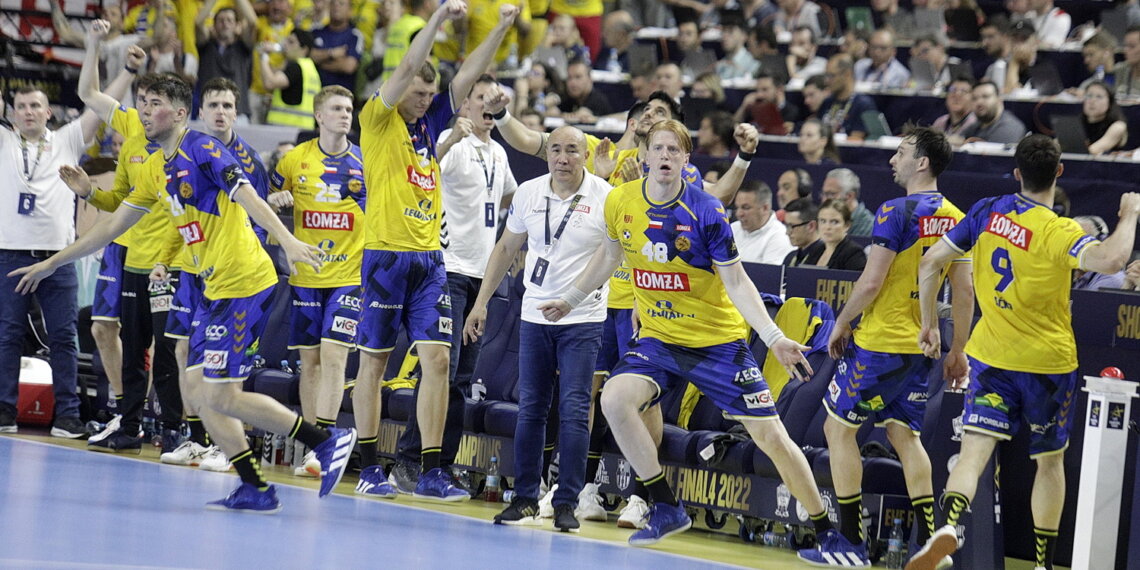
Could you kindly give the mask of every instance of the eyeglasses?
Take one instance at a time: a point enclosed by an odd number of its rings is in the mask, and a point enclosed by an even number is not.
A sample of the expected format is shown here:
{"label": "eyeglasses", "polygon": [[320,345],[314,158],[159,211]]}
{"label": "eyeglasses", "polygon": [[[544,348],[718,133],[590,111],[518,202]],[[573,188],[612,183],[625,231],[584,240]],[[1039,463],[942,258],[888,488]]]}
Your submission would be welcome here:
{"label": "eyeglasses", "polygon": [[813,221],[810,220],[808,221],[797,224],[788,224],[786,227],[789,231],[809,224]]}
{"label": "eyeglasses", "polygon": [[971,89],[966,87],[952,87],[946,90],[948,94],[967,94],[971,92]]}

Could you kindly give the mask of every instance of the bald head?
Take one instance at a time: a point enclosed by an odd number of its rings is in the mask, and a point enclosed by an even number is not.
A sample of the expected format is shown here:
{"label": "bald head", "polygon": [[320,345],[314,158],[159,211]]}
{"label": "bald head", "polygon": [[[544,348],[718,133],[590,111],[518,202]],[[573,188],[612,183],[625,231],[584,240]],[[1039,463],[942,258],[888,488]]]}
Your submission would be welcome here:
{"label": "bald head", "polygon": [[585,134],[580,130],[571,126],[564,126],[556,129],[551,133],[547,141],[547,158],[549,170],[552,177],[552,184],[556,191],[563,190],[573,192],[581,183],[585,173],[585,164],[589,154]]}
{"label": "bald head", "polygon": [[603,40],[606,46],[623,51],[632,44],[634,40],[635,22],[629,12],[622,10],[616,10],[605,16],[602,29]]}

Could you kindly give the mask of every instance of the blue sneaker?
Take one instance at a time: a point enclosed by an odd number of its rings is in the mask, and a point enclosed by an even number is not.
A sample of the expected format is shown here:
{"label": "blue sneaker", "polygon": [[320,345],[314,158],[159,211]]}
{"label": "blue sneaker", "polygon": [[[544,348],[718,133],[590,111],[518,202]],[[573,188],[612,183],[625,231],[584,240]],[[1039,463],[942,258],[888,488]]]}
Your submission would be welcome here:
{"label": "blue sneaker", "polygon": [[381,498],[390,499],[395,499],[399,493],[393,485],[388,480],[381,466],[375,465],[367,467],[361,472],[358,483],[355,489],[356,494],[368,495]]}
{"label": "blue sneaker", "polygon": [[828,529],[819,538],[819,548],[805,549],[798,550],[798,557],[803,561],[812,566],[853,568],[867,568],[871,566],[864,543],[854,545],[835,529]]}
{"label": "blue sneaker", "polygon": [[451,475],[447,472],[440,468],[434,468],[421,476],[412,495],[417,498],[448,502],[466,501],[470,499],[470,494],[455,485]]}
{"label": "blue sneaker", "polygon": [[341,480],[351,453],[355,446],[357,438],[356,429],[331,427],[327,429],[331,437],[312,450],[321,466],[321,482],[319,497],[323,497],[329,494]]}
{"label": "blue sneaker", "polygon": [[273,514],[281,511],[281,506],[276,496],[275,488],[272,484],[264,491],[259,490],[256,486],[248,483],[243,483],[224,499],[208,503],[206,508],[210,510],[241,512],[259,514]]}
{"label": "blue sneaker", "polygon": [[671,535],[686,531],[692,526],[692,521],[681,503],[675,506],[661,503],[655,503],[650,507],[647,521],[644,527],[633,534],[629,539],[630,544],[636,546],[646,546],[654,544]]}

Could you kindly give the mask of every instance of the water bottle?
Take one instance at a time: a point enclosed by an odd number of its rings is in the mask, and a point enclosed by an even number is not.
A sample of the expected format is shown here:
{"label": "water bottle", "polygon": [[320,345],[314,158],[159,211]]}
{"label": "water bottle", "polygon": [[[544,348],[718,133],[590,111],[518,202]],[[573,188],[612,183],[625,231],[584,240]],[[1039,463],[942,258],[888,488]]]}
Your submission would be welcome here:
{"label": "water bottle", "polygon": [[481,378],[478,378],[471,386],[471,399],[477,402],[486,399],[486,387],[483,383]]}
{"label": "water bottle", "polygon": [[504,63],[507,70],[513,71],[519,69],[518,43],[511,43],[509,47],[508,55]]}
{"label": "water bottle", "polygon": [[253,366],[255,369],[264,368],[266,364],[265,358],[259,354],[255,354],[253,358]]}
{"label": "water bottle", "polygon": [[490,502],[498,502],[502,499],[501,480],[497,456],[492,456],[489,469],[486,478],[486,484],[484,494],[485,501]]}
{"label": "water bottle", "polygon": [[612,73],[618,74],[622,73],[622,68],[616,48],[610,48],[609,53],[609,59],[607,63],[607,70]]}
{"label": "water bottle", "polygon": [[1100,81],[1104,81],[1105,77],[1105,67],[1102,65],[1097,65],[1094,76],[1096,80]]}
{"label": "water bottle", "polygon": [[895,518],[889,535],[886,568],[902,569],[906,561],[906,546],[901,519]]}
{"label": "water bottle", "polygon": [[280,369],[284,372],[290,374],[294,373],[289,364],[288,360],[284,359],[280,362]]}
{"label": "water bottle", "polygon": [[298,359],[298,360],[295,361],[294,370],[297,374],[301,374],[302,370],[302,361]]}

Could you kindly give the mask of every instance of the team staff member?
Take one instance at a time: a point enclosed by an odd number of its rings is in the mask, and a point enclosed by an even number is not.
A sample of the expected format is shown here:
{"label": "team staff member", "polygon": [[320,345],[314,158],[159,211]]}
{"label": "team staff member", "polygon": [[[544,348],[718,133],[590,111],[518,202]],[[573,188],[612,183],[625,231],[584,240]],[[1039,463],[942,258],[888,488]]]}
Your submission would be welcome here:
{"label": "team staff member", "polygon": [[291,267],[298,262],[320,267],[319,250],[294,238],[248,184],[237,161],[224,151],[217,139],[187,129],[192,88],[180,78],[165,76],[151,86],[141,114],[146,136],[163,146],[146,160],[143,178],[109,220],[96,226],[71,246],[44,261],[10,272],[9,278],[22,277],[16,287],[18,294],[33,292],[62,265],[97,250],[137,222],[156,204],[169,208],[175,224],[198,262],[205,289],[195,316],[204,326],[195,327],[191,337],[188,375],[203,401],[202,416],[210,433],[233,463],[243,483],[227,498],[209,504],[213,509],[275,512],[281,509],[273,487],[265,481],[244,434],[243,421],[276,433],[285,433],[316,449],[323,473],[320,495],[326,495],[338,483],[356,438],[354,430],[326,429],[304,422],[302,418],[267,396],[242,391],[242,383],[252,368],[252,350],[266,324],[267,312],[277,280],[273,265],[251,229],[248,211],[280,242]]}
{"label": "team staff member", "polygon": [[1015,177],[1021,184],[1021,193],[979,200],[959,223],[925,254],[919,269],[921,320],[920,346],[930,358],[939,355],[940,339],[935,308],[940,275],[947,263],[969,251],[976,260],[973,283],[983,313],[966,346],[971,378],[965,400],[965,430],[958,462],[951,471],[941,503],[946,522],[907,565],[908,570],[930,569],[958,548],[956,525],[976,492],[976,484],[998,441],[1010,439],[1022,423],[1045,428],[1031,430],[1029,453],[1038,462],[1031,501],[1036,547],[1036,567],[1051,568],[1065,494],[1064,452],[1067,447],[1077,388],[1077,352],[1071,322],[1069,282],[1073,268],[1110,274],[1122,270],[1132,252],[1140,206],[1140,193],[1122,194],[1117,230],[1102,242],[1084,232],[1078,223],[1052,212],[1057,177],[1063,172],[1058,142],[1044,135],[1030,135],[1017,144]]}
{"label": "team staff member", "polygon": [[[317,244],[323,264],[320,272],[302,265],[289,279],[292,295],[289,350],[298,349],[302,360],[300,389],[303,415],[324,428],[335,427],[343,396],[347,358],[350,350],[355,349],[356,331],[360,317],[360,272],[364,241],[363,222],[365,194],[360,147],[348,141],[347,134],[351,130],[353,102],[351,91],[341,86],[327,86],[315,97],[314,115],[320,135],[297,146],[282,158],[271,179],[270,203],[277,207],[293,207],[294,235],[307,243]],[[311,450],[296,471],[299,476],[320,476],[320,467]],[[385,480],[368,493],[380,496],[395,496]]]}
{"label": "team staff member", "polygon": [[402,325],[418,350],[422,371],[416,407],[422,440],[421,459],[422,474],[414,493],[418,497],[444,501],[460,501],[470,498],[439,466],[447,403],[449,360],[453,321],[440,242],[441,213],[440,174],[435,148],[440,133],[486,67],[517,13],[516,6],[503,5],[498,26],[487,40],[471,52],[445,92],[437,94],[436,71],[426,60],[434,38],[443,21],[462,18],[467,7],[462,0],[448,0],[435,11],[426,26],[419,32],[395,72],[366,103],[360,115],[368,204],[366,212],[366,238],[362,272],[364,295],[358,342],[362,355],[354,396],[355,417],[362,434],[361,463],[364,468],[377,465],[376,448],[380,417],[380,381]]}
{"label": "team staff member", "polygon": [[780,361],[796,378],[810,372],[802,352],[808,348],[788,339],[767,315],[757,290],[742,269],[722,204],[679,178],[682,166],[687,162],[693,146],[686,127],[677,121],[664,121],[649,132],[650,175],[644,180],[633,181],[611,191],[605,207],[608,240],[562,299],[544,302],[540,307],[547,319],[555,322],[569,313],[607,279],[623,256],[633,272],[636,302],[642,326],[640,334],[603,390],[602,407],[619,447],[647,488],[653,502],[645,527],[629,538],[632,545],[648,545],[689,528],[692,522],[665,479],[653,440],[637,413],[660,398],[666,390],[683,388],[689,380],[730,415],[741,420],[760,449],[773,460],[793,495],[806,507],[827,551],[829,544],[826,532],[834,533],[805,457],[787,435],[758,366],[743,338],[751,324]]}

